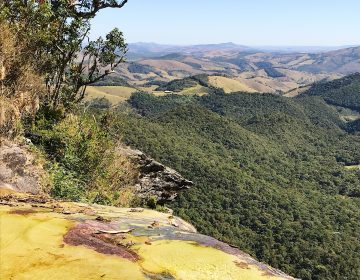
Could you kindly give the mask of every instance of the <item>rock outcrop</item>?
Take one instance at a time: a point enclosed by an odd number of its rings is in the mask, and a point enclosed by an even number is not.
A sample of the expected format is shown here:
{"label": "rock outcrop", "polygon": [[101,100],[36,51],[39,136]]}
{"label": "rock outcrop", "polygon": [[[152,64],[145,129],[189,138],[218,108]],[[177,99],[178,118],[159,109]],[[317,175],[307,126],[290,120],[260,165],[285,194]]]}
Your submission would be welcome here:
{"label": "rock outcrop", "polygon": [[47,175],[42,166],[39,162],[39,158],[32,152],[31,152],[26,144],[20,144],[6,140],[0,140],[0,187],[8,188],[16,191],[27,192],[37,194],[41,189],[41,185]]}
{"label": "rock outcrop", "polygon": [[143,280],[150,279],[167,280],[171,279],[202,280],[276,280],[293,278],[279,271],[257,261],[241,251],[215,239],[198,233],[192,226],[180,219],[171,215],[141,208],[130,209],[60,202],[42,196],[17,193],[8,190],[0,189],[0,255],[1,279],[75,279],[79,280],[84,279]]}
{"label": "rock outcrop", "polygon": [[[116,152],[120,155],[129,158],[138,174],[137,182],[134,187],[135,191],[135,195],[141,199],[147,200],[153,197],[158,204],[162,204],[173,201],[177,196],[179,192],[190,188],[193,184],[191,181],[187,180],[174,170],[169,168],[149,157],[139,150],[135,150],[128,147],[120,146]],[[31,144],[27,143],[20,144],[6,140],[0,140],[0,187],[11,189],[20,192],[25,192],[35,194],[39,193],[44,188],[43,184],[46,180],[47,175],[38,157],[31,149]]]}
{"label": "rock outcrop", "polygon": [[176,171],[156,161],[139,150],[135,150],[128,147],[123,147],[119,148],[120,155],[121,154],[129,158],[136,165],[139,170],[139,175],[138,182],[135,187],[136,193],[138,197],[145,199],[152,197],[156,198],[157,203],[161,204],[173,201],[181,191],[186,190],[193,186],[193,182],[187,180]]}

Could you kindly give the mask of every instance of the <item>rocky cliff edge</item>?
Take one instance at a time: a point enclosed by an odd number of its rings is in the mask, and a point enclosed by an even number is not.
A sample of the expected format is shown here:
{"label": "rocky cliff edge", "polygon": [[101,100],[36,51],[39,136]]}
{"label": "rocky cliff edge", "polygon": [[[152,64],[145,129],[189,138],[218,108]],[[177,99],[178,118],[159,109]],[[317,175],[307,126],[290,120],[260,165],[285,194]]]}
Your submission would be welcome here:
{"label": "rocky cliff edge", "polygon": [[139,208],[129,209],[55,201],[45,196],[19,193],[6,189],[0,189],[0,263],[2,279],[49,279],[50,275],[52,280],[61,279],[117,279],[121,280],[154,279],[164,280],[175,279],[198,280],[245,279],[249,280],[262,279],[294,279],[281,272],[257,261],[239,250],[217,240],[197,233],[194,227],[179,218],[167,214]]}

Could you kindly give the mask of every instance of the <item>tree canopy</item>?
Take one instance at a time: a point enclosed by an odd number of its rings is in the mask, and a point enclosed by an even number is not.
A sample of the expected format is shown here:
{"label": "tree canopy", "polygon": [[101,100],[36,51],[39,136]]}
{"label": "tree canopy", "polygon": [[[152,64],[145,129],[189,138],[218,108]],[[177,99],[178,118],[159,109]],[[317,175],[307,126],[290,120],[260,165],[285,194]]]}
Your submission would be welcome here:
{"label": "tree canopy", "polygon": [[[96,16],[97,11],[107,8],[121,8],[128,2],[111,0],[99,1],[70,1],[66,0],[52,1],[5,0],[1,5],[0,21],[10,28],[15,37],[16,44],[25,44],[26,54],[26,60],[31,62],[36,74],[44,78],[46,92],[42,97],[42,105],[52,108],[67,107],[83,99],[86,86],[100,80],[112,72],[114,68],[124,61],[127,48],[122,32],[116,28],[110,32],[104,37],[90,42],[89,33],[91,28],[90,19]],[[5,75],[4,82],[11,83],[11,75]]]}
{"label": "tree canopy", "polygon": [[262,261],[304,280],[325,279],[359,279],[360,265],[360,222],[360,173],[356,167],[348,170],[347,166],[360,165],[360,139],[358,135],[347,133],[347,124],[341,120],[336,109],[328,105],[320,96],[310,96],[292,99],[270,94],[239,93],[229,94],[214,94],[198,97],[172,95],[161,97],[138,93],[129,100],[135,114],[122,113],[115,124],[116,129],[126,143],[140,149],[183,174],[196,183],[192,189],[181,194],[178,200],[170,206],[176,213],[194,224],[200,232],[207,234],[239,247]]}

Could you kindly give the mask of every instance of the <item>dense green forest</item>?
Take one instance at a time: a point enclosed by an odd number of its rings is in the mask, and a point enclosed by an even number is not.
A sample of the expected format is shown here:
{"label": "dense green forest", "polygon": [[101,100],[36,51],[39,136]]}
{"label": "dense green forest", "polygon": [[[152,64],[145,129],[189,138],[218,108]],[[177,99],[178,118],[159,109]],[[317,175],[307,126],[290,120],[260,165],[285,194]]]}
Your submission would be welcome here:
{"label": "dense green forest", "polygon": [[182,79],[180,79],[174,80],[159,86],[156,90],[159,91],[170,91],[179,92],[187,88],[193,87],[197,85],[202,85],[200,86],[207,87],[211,92],[215,90],[214,89],[210,84],[209,86],[208,76],[205,74],[201,74],[193,76],[192,76]]}
{"label": "dense green forest", "polygon": [[127,81],[122,78],[116,76],[110,75],[109,75],[99,81],[92,83],[92,86],[122,86],[131,87]]}
{"label": "dense green forest", "polygon": [[250,94],[242,93],[226,95],[219,93],[200,97],[169,96],[157,97],[142,93],[134,94],[129,102],[132,114],[119,109],[113,132],[119,133],[127,144],[140,149],[164,163],[176,169],[195,182],[195,187],[181,195],[177,202],[169,206],[175,209],[177,214],[193,223],[203,233],[208,234],[234,245],[263,261],[292,275],[304,279],[360,279],[360,171],[348,170],[344,166],[360,164],[360,136],[346,132],[347,125],[339,118],[337,111],[318,96],[304,96],[293,99],[267,94]]}
{"label": "dense green forest", "polygon": [[314,84],[310,89],[302,95],[310,95],[319,96],[323,97],[325,101],[331,104],[348,108],[360,111],[360,97],[359,99],[360,91],[360,73],[356,73],[354,74],[343,78],[328,82],[318,83]]}
{"label": "dense green forest", "polygon": [[192,87],[197,85],[196,81],[190,78],[186,78],[184,79],[180,79],[172,81],[169,82],[164,85],[160,86],[155,90],[159,91],[174,91],[176,92],[181,91],[187,88]]}

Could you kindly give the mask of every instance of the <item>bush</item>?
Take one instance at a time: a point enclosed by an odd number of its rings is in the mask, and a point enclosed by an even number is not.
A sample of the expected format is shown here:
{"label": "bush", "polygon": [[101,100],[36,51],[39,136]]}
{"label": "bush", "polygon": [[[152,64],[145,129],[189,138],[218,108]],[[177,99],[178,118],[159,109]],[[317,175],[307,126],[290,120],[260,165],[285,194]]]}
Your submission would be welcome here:
{"label": "bush", "polygon": [[80,201],[84,198],[85,194],[85,188],[83,182],[77,178],[77,174],[68,170],[60,165],[56,163],[54,163],[49,171],[52,181],[52,187],[49,193],[55,198],[56,198],[74,201]]}
{"label": "bush", "polygon": [[148,198],[147,202],[147,206],[152,209],[156,209],[157,207],[157,198],[154,196],[152,196]]}
{"label": "bush", "polygon": [[107,98],[103,97],[101,98],[96,98],[90,101],[88,104],[89,107],[95,109],[109,109],[112,105],[112,104]]}
{"label": "bush", "polygon": [[68,114],[66,117],[57,123],[46,123],[43,118],[39,118],[30,135],[34,143],[40,146],[45,152],[48,158],[52,163],[50,170],[52,177],[52,187],[50,192],[54,197],[77,201],[81,200],[109,205],[125,206],[129,206],[136,202],[132,186],[134,186],[138,176],[138,171],[134,165],[118,152],[118,147],[114,139],[106,128],[110,125],[111,119],[111,115],[105,114],[97,118],[93,115],[79,115]]}

